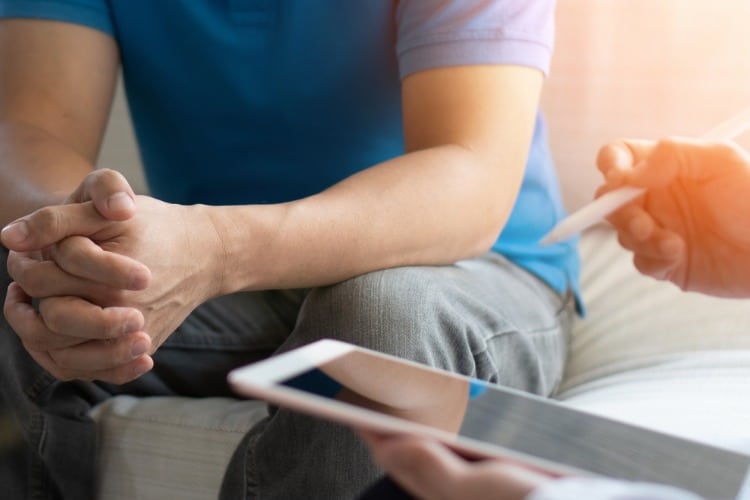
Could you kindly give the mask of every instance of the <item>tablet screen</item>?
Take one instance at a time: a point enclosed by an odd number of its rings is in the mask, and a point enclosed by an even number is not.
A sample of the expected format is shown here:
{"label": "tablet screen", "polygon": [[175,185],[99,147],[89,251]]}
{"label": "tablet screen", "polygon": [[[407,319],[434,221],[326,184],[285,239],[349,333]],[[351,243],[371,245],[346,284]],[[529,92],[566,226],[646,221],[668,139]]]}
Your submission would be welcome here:
{"label": "tablet screen", "polygon": [[750,464],[750,457],[741,454],[586,413],[545,398],[410,363],[353,347],[340,355],[296,370],[288,376],[283,376],[274,382],[289,389],[388,415],[449,433],[465,444],[492,445],[575,469],[618,478],[671,484],[711,498],[735,498],[744,484]]}

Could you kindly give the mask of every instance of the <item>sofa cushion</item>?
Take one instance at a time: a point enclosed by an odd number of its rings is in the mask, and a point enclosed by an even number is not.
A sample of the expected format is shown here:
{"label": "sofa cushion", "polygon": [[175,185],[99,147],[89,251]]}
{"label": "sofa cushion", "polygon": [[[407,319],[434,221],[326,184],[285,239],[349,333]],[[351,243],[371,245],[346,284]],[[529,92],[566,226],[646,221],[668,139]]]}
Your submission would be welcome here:
{"label": "sofa cushion", "polygon": [[750,454],[750,398],[745,396],[750,393],[750,350],[731,351],[710,350],[685,352],[651,358],[649,363],[639,367],[603,376],[575,386],[558,395],[564,403],[579,409],[667,433]]}
{"label": "sofa cushion", "polygon": [[196,399],[177,397],[136,398],[129,396],[116,396],[98,406],[91,415],[98,421],[98,499],[117,500],[178,498],[182,500],[197,500],[217,497],[224,471],[235,448],[248,429],[267,414],[265,404],[258,401],[241,401],[225,398]]}
{"label": "sofa cushion", "polygon": [[617,244],[614,231],[609,226],[601,225],[587,231],[581,241],[580,249],[583,263],[581,281],[583,298],[587,308],[587,317],[577,319],[571,341],[570,354],[562,388],[563,392],[598,379],[641,367],[657,364],[666,356],[717,350],[750,350],[750,300],[716,298],[696,293],[686,293],[669,283],[655,280],[640,274],[632,264],[632,255]]}

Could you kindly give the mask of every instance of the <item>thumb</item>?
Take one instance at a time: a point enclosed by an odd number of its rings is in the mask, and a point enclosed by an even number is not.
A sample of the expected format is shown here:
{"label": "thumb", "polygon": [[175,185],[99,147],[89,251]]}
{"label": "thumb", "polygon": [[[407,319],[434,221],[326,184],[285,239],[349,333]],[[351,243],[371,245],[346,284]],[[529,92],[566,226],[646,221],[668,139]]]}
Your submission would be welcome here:
{"label": "thumb", "polygon": [[90,173],[70,196],[68,202],[77,203],[92,202],[101,216],[109,220],[127,220],[135,214],[135,194],[127,180],[121,173],[110,169],[99,169]]}

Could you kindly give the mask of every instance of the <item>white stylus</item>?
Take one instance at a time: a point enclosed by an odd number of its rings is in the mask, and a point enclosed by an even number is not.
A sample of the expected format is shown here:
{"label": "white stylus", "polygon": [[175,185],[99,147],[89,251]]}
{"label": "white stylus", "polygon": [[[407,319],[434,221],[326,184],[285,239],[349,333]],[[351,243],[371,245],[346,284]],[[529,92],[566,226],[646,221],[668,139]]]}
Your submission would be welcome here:
{"label": "white stylus", "polygon": [[[610,213],[641,195],[645,189],[636,187],[622,187],[607,193],[582,207],[562,220],[546,235],[540,240],[540,244],[547,245],[564,240],[582,231],[602,219]],[[750,127],[750,106],[729,119],[716,126],[700,137],[702,140],[713,141],[732,140]]]}

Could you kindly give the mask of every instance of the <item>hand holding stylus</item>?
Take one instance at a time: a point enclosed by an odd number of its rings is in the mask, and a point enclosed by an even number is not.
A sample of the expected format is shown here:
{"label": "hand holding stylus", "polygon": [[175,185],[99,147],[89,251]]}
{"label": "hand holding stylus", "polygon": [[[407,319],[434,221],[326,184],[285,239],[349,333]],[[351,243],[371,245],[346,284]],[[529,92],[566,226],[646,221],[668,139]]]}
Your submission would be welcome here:
{"label": "hand holding stylus", "polygon": [[647,188],[639,200],[611,214],[608,218],[617,231],[619,243],[634,253],[633,261],[639,271],[654,278],[671,281],[682,289],[729,297],[750,296],[750,170],[750,156],[735,143],[684,139],[669,139],[657,143],[650,141],[619,141],[603,148],[598,157],[598,166],[607,179],[602,191],[623,185]]}
{"label": "hand holding stylus", "polygon": [[[601,220],[606,216],[640,196],[644,191],[643,187],[625,186],[605,194],[576,211],[563,220],[541,239],[541,244],[546,245],[558,242],[569,238]],[[704,141],[709,142],[727,141],[735,138],[750,127],[750,106],[726,121],[719,124],[699,138]],[[638,163],[634,168],[641,167],[646,158],[639,158]]]}

